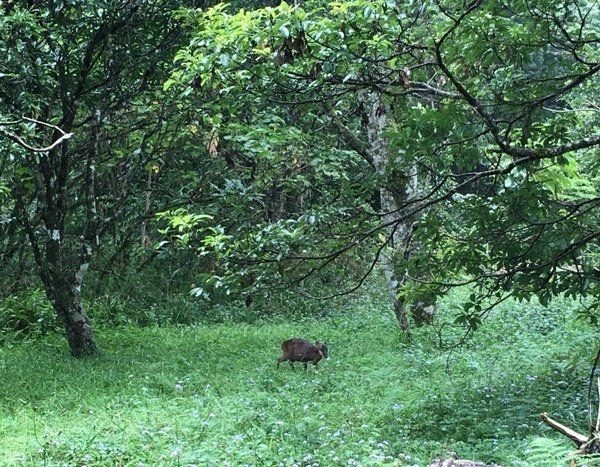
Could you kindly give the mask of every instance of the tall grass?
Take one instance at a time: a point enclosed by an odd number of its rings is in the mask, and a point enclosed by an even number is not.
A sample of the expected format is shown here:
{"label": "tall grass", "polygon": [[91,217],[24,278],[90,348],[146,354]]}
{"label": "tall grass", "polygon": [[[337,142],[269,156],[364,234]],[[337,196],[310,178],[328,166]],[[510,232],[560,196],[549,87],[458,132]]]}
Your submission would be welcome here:
{"label": "tall grass", "polygon": [[[0,465],[132,465],[219,465],[322,465],[425,465],[436,457],[458,456],[508,465],[527,465],[533,439],[555,436],[538,422],[538,412],[546,411],[584,432],[587,419],[586,382],[596,343],[593,329],[575,319],[573,304],[557,302],[548,309],[533,305],[510,304],[495,312],[470,342],[450,352],[438,349],[436,328],[418,328],[412,343],[406,344],[399,334],[390,313],[363,300],[320,319],[302,316],[290,323],[280,319],[252,323],[202,324],[185,327],[101,327],[96,331],[103,350],[99,357],[78,361],[68,356],[63,336],[51,334],[0,349]],[[331,357],[305,372],[299,364],[294,371],[286,364],[276,367],[280,341],[293,336],[328,340]],[[440,322],[452,321],[453,298],[442,304]]]}

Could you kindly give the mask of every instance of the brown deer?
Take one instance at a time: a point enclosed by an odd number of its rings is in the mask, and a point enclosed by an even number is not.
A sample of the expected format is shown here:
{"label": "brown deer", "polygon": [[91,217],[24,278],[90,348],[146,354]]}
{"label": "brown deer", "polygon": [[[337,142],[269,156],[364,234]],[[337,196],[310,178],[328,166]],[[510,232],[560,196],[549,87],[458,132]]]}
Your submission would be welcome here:
{"label": "brown deer", "polygon": [[298,361],[303,362],[305,370],[309,361],[312,362],[316,368],[319,361],[324,358],[328,358],[328,348],[326,343],[321,343],[317,340],[314,344],[306,340],[297,338],[284,341],[281,345],[283,355],[278,358],[277,367],[282,362],[289,361],[292,368],[294,369],[293,362]]}

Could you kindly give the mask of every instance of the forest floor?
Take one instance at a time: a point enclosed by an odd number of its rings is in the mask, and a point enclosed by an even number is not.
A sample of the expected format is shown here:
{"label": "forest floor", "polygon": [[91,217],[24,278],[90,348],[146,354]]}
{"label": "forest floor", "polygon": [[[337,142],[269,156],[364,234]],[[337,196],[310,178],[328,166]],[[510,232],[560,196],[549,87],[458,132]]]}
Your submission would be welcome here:
{"label": "forest floor", "polygon": [[[587,381],[598,343],[592,328],[575,317],[576,307],[558,303],[549,306],[508,304],[496,311],[464,346],[450,351],[438,348],[438,328],[417,328],[409,345],[401,337],[390,314],[363,303],[354,304],[351,311],[332,313],[324,318],[277,319],[249,324],[234,323],[171,327],[98,326],[96,333],[103,352],[95,358],[76,360],[68,355],[64,338],[53,334],[0,348],[0,465],[153,466],[292,465],[305,466],[378,465],[421,466],[436,458],[453,456],[508,465],[547,465],[572,448],[539,422],[539,412],[546,412],[583,433],[588,422]],[[276,366],[280,342],[293,336],[327,341],[331,357],[305,372],[299,363],[293,371],[287,363]],[[451,323],[452,300],[441,306],[440,322]]]}

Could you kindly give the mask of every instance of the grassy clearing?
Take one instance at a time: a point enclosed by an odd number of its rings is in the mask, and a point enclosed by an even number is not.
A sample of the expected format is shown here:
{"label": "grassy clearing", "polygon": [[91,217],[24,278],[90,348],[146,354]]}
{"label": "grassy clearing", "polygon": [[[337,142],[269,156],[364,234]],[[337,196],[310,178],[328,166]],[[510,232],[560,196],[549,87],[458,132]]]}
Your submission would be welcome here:
{"label": "grassy clearing", "polygon": [[[374,310],[368,305],[357,305],[350,315],[338,314],[318,321],[307,317],[291,323],[228,324],[157,328],[118,327],[97,329],[104,353],[95,359],[80,361],[68,357],[62,336],[49,336],[0,350],[0,465],[9,465],[294,465],[424,465],[435,457],[452,455],[511,465],[525,465],[530,441],[537,436],[552,436],[537,420],[543,410],[586,431],[586,381],[593,350],[592,330],[574,319],[572,312],[559,303],[547,311],[540,307],[509,305],[498,311],[469,344],[450,353],[437,349],[434,329],[419,329],[412,345],[404,345],[389,314]],[[276,369],[280,341],[293,336],[328,340],[331,356],[316,369],[292,371],[287,363]]]}

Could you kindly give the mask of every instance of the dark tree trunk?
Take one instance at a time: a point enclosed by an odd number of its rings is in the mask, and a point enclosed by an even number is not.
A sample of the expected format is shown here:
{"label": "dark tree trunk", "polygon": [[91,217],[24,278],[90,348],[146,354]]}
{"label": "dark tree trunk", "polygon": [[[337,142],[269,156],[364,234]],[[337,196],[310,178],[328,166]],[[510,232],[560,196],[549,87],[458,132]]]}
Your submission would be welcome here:
{"label": "dark tree trunk", "polygon": [[[97,153],[97,135],[99,118],[95,117],[91,123],[88,155],[85,168],[87,223],[84,235],[79,236],[79,256],[76,251],[76,243],[72,242],[65,243],[65,221],[68,211],[67,181],[66,172],[61,172],[61,163],[66,165],[69,155],[66,144],[47,155],[43,153],[27,159],[32,170],[36,197],[36,216],[32,218],[25,202],[25,188],[19,179],[15,180],[14,198],[16,211],[20,222],[29,239],[37,268],[47,296],[64,328],[72,355],[79,357],[92,354],[97,351],[91,322],[83,308],[81,298],[81,287],[91,259],[94,246],[97,244],[97,213],[95,201],[95,161]],[[56,173],[64,177],[59,182]]]}
{"label": "dark tree trunk", "polygon": [[44,285],[46,294],[63,326],[73,356],[79,357],[94,354],[97,350],[91,321],[84,309],[81,298],[81,287],[84,276],[89,266],[89,261],[91,254],[91,248],[84,245],[80,266],[75,273],[64,268],[61,259],[61,246],[60,235],[57,233],[46,242],[45,257],[40,256],[35,237],[32,243],[40,276]]}
{"label": "dark tree trunk", "polygon": [[78,267],[74,274],[64,274],[60,263],[55,260],[60,257],[62,231],[57,242],[52,238],[48,241],[46,250],[48,262],[49,274],[46,278],[48,294],[59,317],[64,326],[72,355],[78,357],[96,353],[97,347],[94,338],[91,321],[83,309],[81,298],[81,289],[84,277],[89,267],[94,246],[98,244],[98,230],[96,196],[95,190],[96,178],[96,162],[98,151],[98,135],[101,116],[98,109],[90,123],[90,133],[88,143],[88,151],[85,169],[87,223],[85,234],[81,237],[82,243],[78,263]]}
{"label": "dark tree trunk", "polygon": [[71,354],[77,357],[93,354],[97,351],[91,322],[83,307],[81,297],[81,288],[84,276],[88,269],[92,250],[90,245],[84,242],[80,259],[80,265],[76,272],[69,271],[64,268],[61,259],[61,236],[57,233],[46,241],[46,257],[38,262],[41,277],[45,287],[46,294],[57,314],[64,328],[70,348]]}
{"label": "dark tree trunk", "polygon": [[56,298],[52,297],[51,300],[64,328],[69,345],[71,354],[76,357],[79,357],[93,354],[97,352],[97,346],[95,342],[93,330],[91,321],[85,312],[82,305],[80,293],[66,290],[55,290],[53,292]]}
{"label": "dark tree trunk", "polygon": [[77,315],[81,317],[81,321],[76,321],[70,320],[68,324],[65,325],[67,332],[67,337],[72,355],[78,357],[95,354],[97,351],[97,347],[95,342],[91,322],[85,313],[82,308],[79,312],[74,312],[71,316]]}

